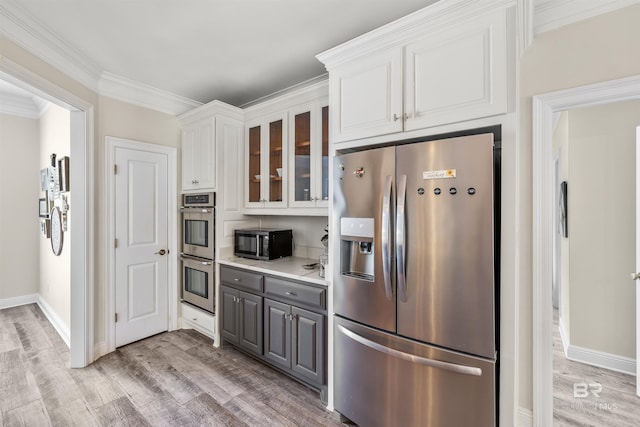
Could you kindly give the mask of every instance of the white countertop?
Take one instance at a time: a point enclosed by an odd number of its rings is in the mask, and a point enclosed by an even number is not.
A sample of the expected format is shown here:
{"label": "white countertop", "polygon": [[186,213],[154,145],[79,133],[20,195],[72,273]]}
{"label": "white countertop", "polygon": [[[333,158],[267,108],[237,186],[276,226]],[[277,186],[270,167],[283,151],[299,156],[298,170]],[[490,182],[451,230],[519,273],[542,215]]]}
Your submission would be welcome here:
{"label": "white countertop", "polygon": [[234,256],[230,256],[217,260],[221,264],[236,267],[295,280],[299,280],[325,286],[327,286],[327,282],[319,276],[319,266],[311,270],[304,269],[302,266],[306,264],[318,263],[318,259],[312,259],[297,257],[288,257],[270,261],[264,261],[248,259]]}

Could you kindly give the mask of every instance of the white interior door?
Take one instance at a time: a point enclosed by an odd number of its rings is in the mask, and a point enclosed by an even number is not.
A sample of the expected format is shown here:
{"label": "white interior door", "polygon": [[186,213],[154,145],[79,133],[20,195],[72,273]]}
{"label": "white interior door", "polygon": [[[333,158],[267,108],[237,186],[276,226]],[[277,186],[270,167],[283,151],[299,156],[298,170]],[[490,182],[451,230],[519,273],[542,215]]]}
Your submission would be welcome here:
{"label": "white interior door", "polygon": [[116,318],[115,339],[116,347],[168,330],[168,299],[167,295],[168,259],[168,156],[165,154],[127,148],[115,147],[115,162],[117,169],[115,181],[115,234],[117,241],[117,247],[115,251],[115,298]]}

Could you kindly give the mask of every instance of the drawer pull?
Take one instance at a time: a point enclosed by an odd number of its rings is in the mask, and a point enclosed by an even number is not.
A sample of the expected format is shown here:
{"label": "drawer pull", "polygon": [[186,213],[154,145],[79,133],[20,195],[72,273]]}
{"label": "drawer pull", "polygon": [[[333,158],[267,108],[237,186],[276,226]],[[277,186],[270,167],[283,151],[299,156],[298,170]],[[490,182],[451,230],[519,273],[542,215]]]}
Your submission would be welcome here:
{"label": "drawer pull", "polygon": [[285,295],[296,296],[297,296],[297,294],[293,292],[287,291],[286,290]]}
{"label": "drawer pull", "polygon": [[237,278],[232,279],[236,282],[240,282],[240,280],[241,279]]}
{"label": "drawer pull", "polygon": [[197,321],[197,317],[193,317],[195,318],[192,318],[193,321]]}

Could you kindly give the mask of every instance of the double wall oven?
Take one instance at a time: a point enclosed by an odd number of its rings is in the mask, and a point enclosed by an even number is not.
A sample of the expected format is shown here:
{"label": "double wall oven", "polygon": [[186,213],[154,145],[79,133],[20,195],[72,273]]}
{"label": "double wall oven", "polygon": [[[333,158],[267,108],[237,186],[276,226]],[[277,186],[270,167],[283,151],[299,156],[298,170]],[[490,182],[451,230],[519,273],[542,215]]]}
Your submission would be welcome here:
{"label": "double wall oven", "polygon": [[182,251],[181,255],[182,267],[182,300],[199,308],[211,313],[215,313],[215,297],[214,292],[215,272],[215,193],[183,194],[181,211],[182,225]]}

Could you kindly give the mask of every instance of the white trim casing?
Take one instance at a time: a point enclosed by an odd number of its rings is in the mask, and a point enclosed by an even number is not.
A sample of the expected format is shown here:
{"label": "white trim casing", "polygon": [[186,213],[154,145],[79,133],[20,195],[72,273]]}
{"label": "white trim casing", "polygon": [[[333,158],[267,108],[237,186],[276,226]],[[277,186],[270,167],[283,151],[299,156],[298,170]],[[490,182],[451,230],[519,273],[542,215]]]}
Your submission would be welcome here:
{"label": "white trim casing", "polygon": [[72,344],[70,351],[70,367],[84,367],[93,361],[93,351],[94,267],[95,254],[94,243],[95,224],[94,201],[94,124],[95,118],[94,105],[64,89],[5,57],[0,57],[0,77],[40,97],[63,107],[71,111],[70,154],[74,165],[70,170],[70,185],[74,193],[74,214],[70,218],[70,227],[75,231],[71,235],[71,283],[70,340]]}
{"label": "white trim casing", "polygon": [[177,237],[178,233],[177,152],[176,148],[115,137],[105,136],[105,170],[108,176],[105,180],[107,204],[108,208],[104,250],[106,255],[107,275],[104,306],[105,310],[105,342],[96,347],[103,354],[115,351],[115,295],[115,249],[113,243],[115,239],[115,176],[114,171],[116,147],[161,153],[168,156],[168,241],[169,256],[168,261],[168,299],[169,331],[177,329],[178,325],[178,309],[179,299],[177,279],[178,273],[177,257],[178,251]]}
{"label": "white trim casing", "polygon": [[552,176],[553,159],[552,154],[552,134],[554,122],[554,115],[564,110],[624,101],[640,98],[640,75],[631,77],[534,96],[532,125],[533,131],[532,147],[533,157],[533,224],[532,237],[533,249],[532,254],[533,284],[533,425],[537,427],[551,426],[553,421],[552,340],[552,307],[551,288],[548,284],[552,276],[552,238],[553,227]]}

